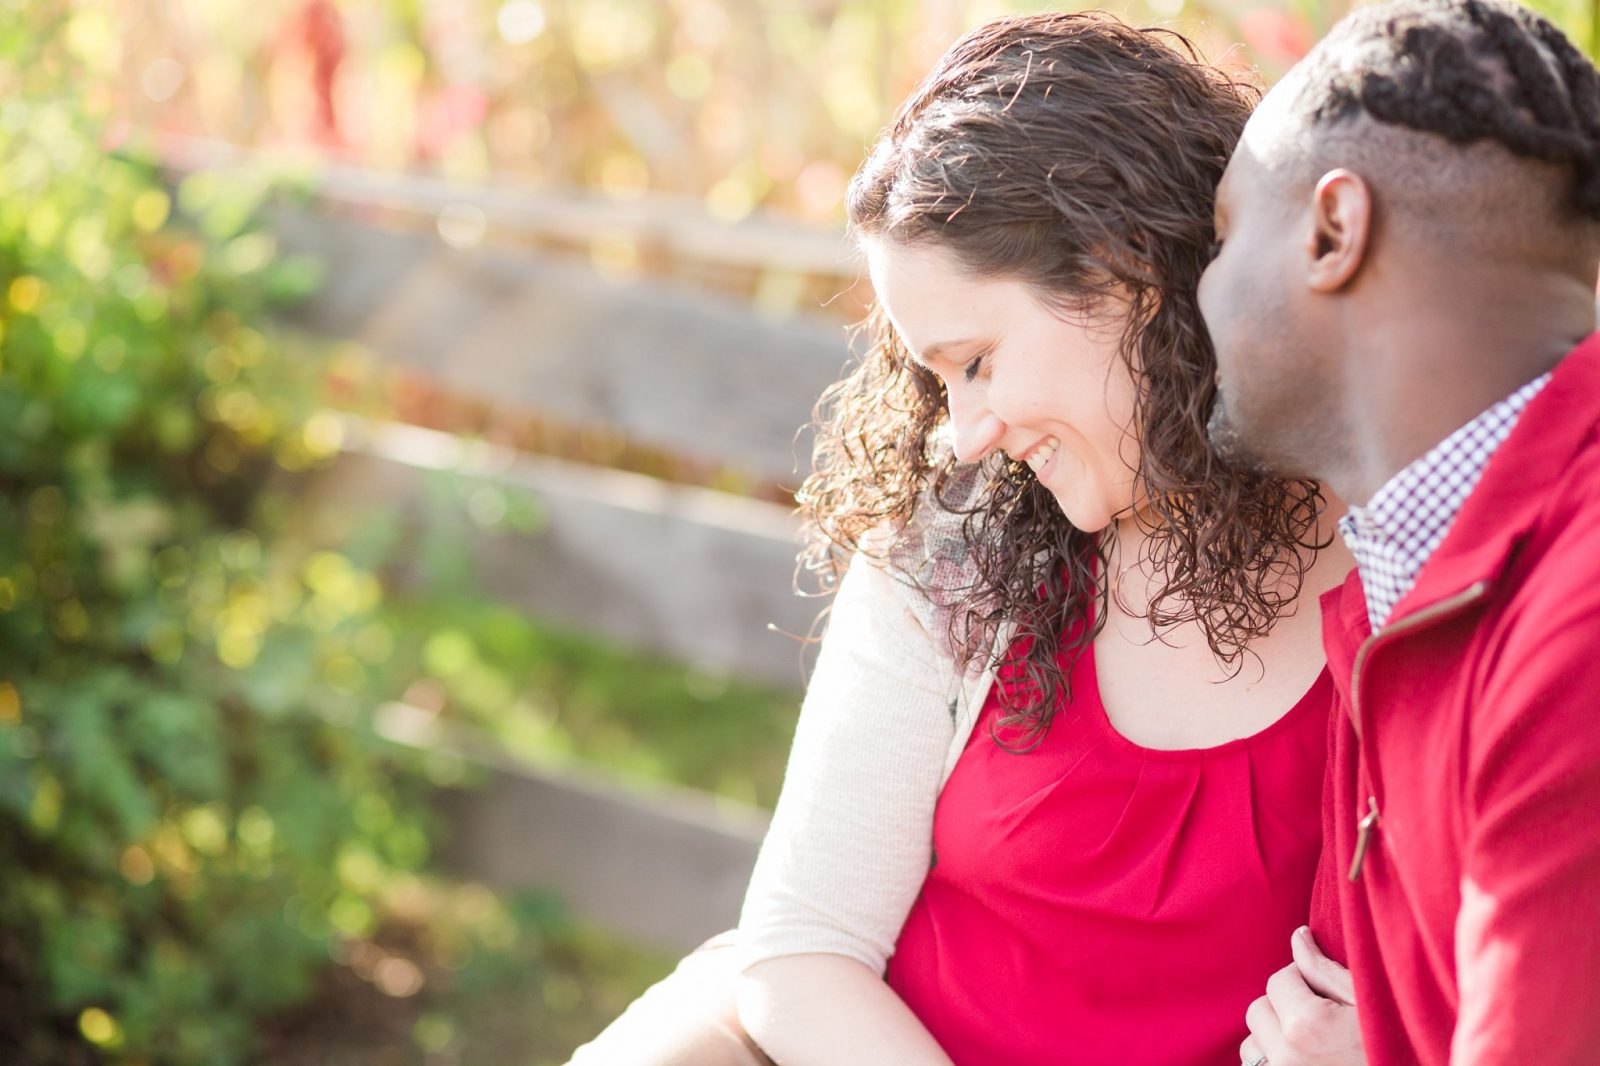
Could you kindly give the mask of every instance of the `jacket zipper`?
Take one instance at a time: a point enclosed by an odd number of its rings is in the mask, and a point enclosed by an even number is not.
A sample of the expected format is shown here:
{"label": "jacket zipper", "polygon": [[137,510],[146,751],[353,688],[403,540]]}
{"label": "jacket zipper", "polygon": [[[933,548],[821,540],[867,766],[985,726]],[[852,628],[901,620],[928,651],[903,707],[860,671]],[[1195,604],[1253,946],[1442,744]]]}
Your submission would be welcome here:
{"label": "jacket zipper", "polygon": [[[1358,652],[1352,668],[1351,695],[1351,716],[1359,747],[1364,757],[1365,747],[1361,718],[1361,676],[1366,660],[1377,645],[1393,637],[1433,624],[1462,610],[1486,595],[1490,587],[1490,581],[1481,580],[1453,595],[1438,601],[1369,636]],[[1374,836],[1381,825],[1381,815],[1374,782],[1372,791],[1367,798],[1367,811],[1357,823],[1358,837],[1348,877],[1351,882],[1358,881]]]}

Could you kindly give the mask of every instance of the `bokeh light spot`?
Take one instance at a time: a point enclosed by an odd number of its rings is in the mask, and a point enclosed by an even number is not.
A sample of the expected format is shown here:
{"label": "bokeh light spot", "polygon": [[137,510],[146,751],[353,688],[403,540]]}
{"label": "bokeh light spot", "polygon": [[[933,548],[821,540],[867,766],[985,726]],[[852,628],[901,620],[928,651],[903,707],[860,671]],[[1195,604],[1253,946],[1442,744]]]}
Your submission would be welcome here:
{"label": "bokeh light spot", "polygon": [[668,62],[665,75],[668,87],[673,94],[684,100],[697,100],[705,96],[713,84],[713,70],[704,57],[695,53],[681,53]]}
{"label": "bokeh light spot", "polygon": [[[140,230],[147,233],[155,231],[165,224],[169,216],[171,204],[170,198],[164,190],[156,188],[142,190],[132,201],[130,212],[133,223]],[[137,288],[143,288],[143,269],[134,265],[123,269],[136,271],[141,277]]]}
{"label": "bokeh light spot", "polygon": [[79,1017],[79,1028],[84,1037],[97,1046],[104,1048],[115,1048],[122,1041],[122,1030],[113,1017],[103,1009],[96,1007],[91,1007],[84,1010]]}
{"label": "bokeh light spot", "polygon": [[478,206],[468,203],[453,203],[442,209],[437,220],[437,230],[441,239],[450,247],[458,249],[468,249],[481,244],[487,232],[488,220],[484,211]]}
{"label": "bokeh light spot", "polygon": [[161,103],[170,100],[178,91],[182,85],[185,74],[182,64],[170,57],[160,57],[148,64],[140,79],[140,87],[147,97],[154,102]]}
{"label": "bokeh light spot", "polygon": [[508,0],[499,10],[496,20],[496,26],[502,38],[508,43],[515,45],[525,44],[537,38],[544,32],[546,21],[544,9],[536,0]]}
{"label": "bokeh light spot", "polygon": [[12,280],[7,292],[7,300],[15,310],[24,314],[31,314],[37,309],[42,299],[44,291],[44,284],[39,278],[29,275],[21,275]]}
{"label": "bokeh light spot", "polygon": [[154,879],[156,871],[153,859],[147,850],[137,845],[132,845],[124,850],[119,862],[119,869],[125,879],[131,884],[138,886],[149,884]]}

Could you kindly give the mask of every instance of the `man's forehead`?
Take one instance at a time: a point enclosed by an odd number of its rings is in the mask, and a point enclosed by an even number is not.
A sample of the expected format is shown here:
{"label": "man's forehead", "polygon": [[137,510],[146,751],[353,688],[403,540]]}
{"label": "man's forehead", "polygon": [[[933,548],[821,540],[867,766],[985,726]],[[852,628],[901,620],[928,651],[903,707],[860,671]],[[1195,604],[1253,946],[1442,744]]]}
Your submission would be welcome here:
{"label": "man's forehead", "polygon": [[1303,88],[1304,73],[1297,67],[1266,94],[1245,125],[1234,156],[1242,156],[1259,166],[1270,169],[1289,161],[1298,146],[1303,145],[1310,132],[1303,117],[1297,114],[1293,104]]}
{"label": "man's forehead", "polygon": [[1230,215],[1236,214],[1241,206],[1259,199],[1251,191],[1258,186],[1261,167],[1248,148],[1241,142],[1230,159],[1217,188],[1216,199],[1217,207],[1220,212]]}

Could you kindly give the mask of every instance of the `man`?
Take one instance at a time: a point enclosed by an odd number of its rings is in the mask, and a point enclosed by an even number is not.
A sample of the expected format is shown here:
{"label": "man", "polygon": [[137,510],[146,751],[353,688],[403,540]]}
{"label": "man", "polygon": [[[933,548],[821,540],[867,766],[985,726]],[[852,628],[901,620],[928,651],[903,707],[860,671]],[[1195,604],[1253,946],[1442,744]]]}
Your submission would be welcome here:
{"label": "man", "polygon": [[[1266,99],[1250,123],[1218,193],[1218,253],[1199,292],[1217,347],[1220,389],[1210,431],[1219,445],[1276,472],[1318,478],[1353,507],[1340,527],[1359,564],[1344,590],[1324,601],[1326,647],[1345,711],[1334,727],[1327,824],[1362,1039],[1372,1064],[1600,1064],[1600,337],[1593,336],[1600,241],[1600,74],[1567,39],[1537,15],[1502,0],[1403,0],[1349,16]],[[1252,1010],[1245,1056],[1277,1066],[1339,1059],[1318,1042],[1343,997],[1312,976],[1305,945],[1295,945],[1307,980],[1281,984]]]}

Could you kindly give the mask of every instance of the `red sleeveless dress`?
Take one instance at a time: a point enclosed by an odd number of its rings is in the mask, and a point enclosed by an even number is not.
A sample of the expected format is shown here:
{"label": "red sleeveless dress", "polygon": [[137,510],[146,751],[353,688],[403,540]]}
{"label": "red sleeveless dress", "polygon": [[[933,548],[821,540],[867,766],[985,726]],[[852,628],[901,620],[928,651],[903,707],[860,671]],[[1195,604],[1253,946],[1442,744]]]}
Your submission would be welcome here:
{"label": "red sleeveless dress", "polygon": [[[1253,736],[1203,750],[1146,750],[1115,731],[1099,698],[1092,649],[1083,652],[1071,673],[1071,691],[1038,747],[1017,755],[993,740],[1004,669],[937,804],[932,868],[902,932],[886,978],[959,1066],[1237,1066],[1247,1009],[1273,972],[1291,962],[1289,935],[1306,921],[1322,841],[1321,811],[1333,690],[1326,670],[1292,710]],[[1014,749],[1020,738],[1001,734]]]}

